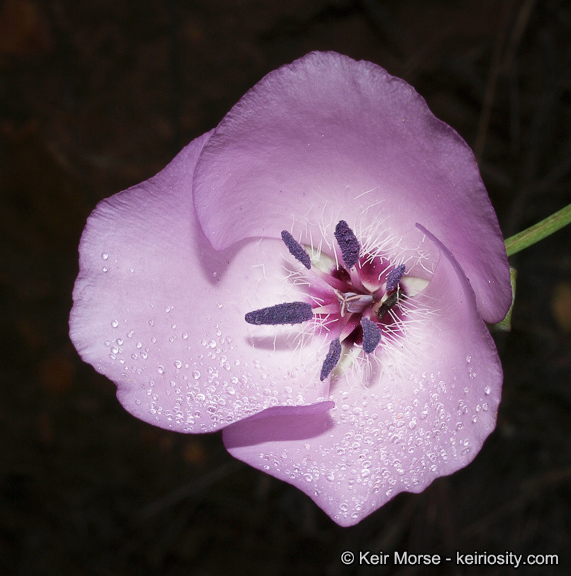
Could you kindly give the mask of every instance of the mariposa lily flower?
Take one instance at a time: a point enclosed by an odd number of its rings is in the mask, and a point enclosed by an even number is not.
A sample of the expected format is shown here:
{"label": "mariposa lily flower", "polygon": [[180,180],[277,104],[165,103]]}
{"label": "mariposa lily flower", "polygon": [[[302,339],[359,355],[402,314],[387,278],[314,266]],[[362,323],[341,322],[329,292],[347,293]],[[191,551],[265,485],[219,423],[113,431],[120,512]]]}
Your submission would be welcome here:
{"label": "mariposa lily flower", "polygon": [[335,53],[312,53],[267,75],[239,101],[215,130],[193,141],[157,176],[101,202],[89,218],[80,244],[80,265],[71,317],[71,338],[82,357],[117,384],[119,400],[132,415],[157,426],[184,433],[204,433],[224,429],[223,440],[231,455],[303,490],[340,525],[353,525],[402,491],[419,492],[440,476],[449,474],[471,462],[494,427],[503,378],[498,355],[485,324],[501,321],[511,302],[509,271],[501,233],[471,150],[453,129],[436,119],[413,88],[370,62],[359,62]]}

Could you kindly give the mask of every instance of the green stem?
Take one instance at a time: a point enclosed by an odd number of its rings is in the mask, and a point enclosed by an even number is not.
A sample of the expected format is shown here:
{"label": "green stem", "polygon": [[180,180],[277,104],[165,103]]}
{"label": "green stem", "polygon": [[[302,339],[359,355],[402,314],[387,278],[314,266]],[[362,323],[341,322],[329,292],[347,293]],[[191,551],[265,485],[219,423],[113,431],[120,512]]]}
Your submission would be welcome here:
{"label": "green stem", "polygon": [[505,245],[508,257],[515,254],[545,238],[571,222],[571,203],[569,205],[548,217],[531,227],[505,240]]}

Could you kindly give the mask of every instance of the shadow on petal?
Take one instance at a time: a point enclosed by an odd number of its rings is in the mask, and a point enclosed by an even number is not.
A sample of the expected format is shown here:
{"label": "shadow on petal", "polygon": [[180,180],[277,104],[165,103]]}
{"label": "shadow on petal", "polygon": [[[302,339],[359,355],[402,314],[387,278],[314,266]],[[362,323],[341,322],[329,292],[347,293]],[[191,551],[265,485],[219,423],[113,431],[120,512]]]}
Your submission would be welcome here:
{"label": "shadow on petal", "polygon": [[332,421],[328,411],[336,405],[331,400],[305,406],[281,406],[269,408],[255,415],[226,427],[223,431],[223,440],[227,449],[236,448],[272,442],[309,439],[319,435],[332,426]]}
{"label": "shadow on petal", "polygon": [[275,351],[288,350],[292,349],[292,342],[293,342],[291,334],[288,333],[275,336],[251,336],[247,338],[247,342],[252,348],[264,350]]}

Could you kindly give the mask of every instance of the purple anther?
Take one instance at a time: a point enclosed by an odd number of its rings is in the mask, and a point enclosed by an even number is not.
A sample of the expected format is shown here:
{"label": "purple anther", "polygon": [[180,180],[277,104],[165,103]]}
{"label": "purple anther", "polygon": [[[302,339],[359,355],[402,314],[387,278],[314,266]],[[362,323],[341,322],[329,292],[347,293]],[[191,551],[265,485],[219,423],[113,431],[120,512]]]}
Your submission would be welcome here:
{"label": "purple anther", "polygon": [[331,341],[330,345],[329,350],[321,368],[320,381],[325,380],[336,366],[340,358],[342,348],[339,338]]}
{"label": "purple anther", "polygon": [[291,234],[284,229],[281,233],[282,240],[283,240],[292,256],[305,266],[308,270],[311,268],[311,264],[310,257],[301,244],[297,242]]}
{"label": "purple anther", "polygon": [[310,304],[302,302],[293,302],[289,303],[284,303],[250,312],[245,315],[246,322],[256,325],[272,325],[295,324],[301,323],[309,320],[313,317],[312,308]]}
{"label": "purple anther", "polygon": [[372,353],[376,348],[380,342],[381,338],[381,330],[379,326],[373,321],[367,318],[363,317],[361,320],[361,325],[363,332],[363,341],[362,345],[364,351],[368,354]]}
{"label": "purple anther", "polygon": [[405,269],[405,263],[395,267],[388,273],[386,287],[386,292],[390,292],[396,289],[404,273]]}
{"label": "purple anther", "polygon": [[346,268],[349,269],[357,263],[359,258],[360,246],[358,241],[353,231],[352,231],[345,220],[340,220],[336,226],[334,234],[342,253],[342,257]]}

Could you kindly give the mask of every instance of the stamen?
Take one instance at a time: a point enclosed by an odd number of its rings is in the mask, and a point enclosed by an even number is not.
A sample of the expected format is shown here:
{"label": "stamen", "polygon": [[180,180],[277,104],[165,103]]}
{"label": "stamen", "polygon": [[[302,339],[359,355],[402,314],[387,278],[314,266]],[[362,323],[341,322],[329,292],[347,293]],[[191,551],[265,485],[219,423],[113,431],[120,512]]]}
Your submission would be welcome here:
{"label": "stamen", "polygon": [[310,304],[302,302],[292,302],[290,303],[284,303],[250,312],[245,315],[246,322],[256,325],[273,325],[296,324],[311,320],[313,316],[312,308]]}
{"label": "stamen", "polygon": [[367,318],[362,317],[361,321],[361,325],[363,332],[363,341],[362,345],[364,351],[368,354],[372,353],[376,348],[380,342],[382,333],[380,327],[374,322]]}
{"label": "stamen", "polygon": [[336,366],[340,358],[342,348],[339,338],[331,341],[328,353],[323,363],[320,376],[320,381],[325,380]]}
{"label": "stamen", "polygon": [[309,270],[311,267],[311,263],[309,254],[305,251],[301,244],[297,242],[291,234],[284,229],[281,233],[282,240],[283,240],[292,256],[301,263]]}
{"label": "stamen", "polygon": [[405,269],[405,264],[401,264],[401,265],[394,267],[389,273],[387,277],[386,291],[389,292],[395,289],[400,281],[404,273]]}
{"label": "stamen", "polygon": [[336,226],[334,234],[342,253],[342,257],[345,265],[348,269],[355,265],[359,259],[360,245],[353,231],[351,230],[346,221],[341,220]]}

